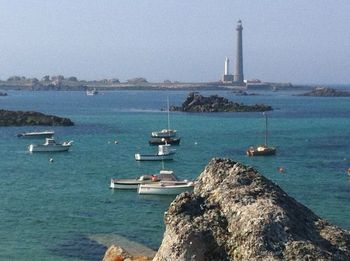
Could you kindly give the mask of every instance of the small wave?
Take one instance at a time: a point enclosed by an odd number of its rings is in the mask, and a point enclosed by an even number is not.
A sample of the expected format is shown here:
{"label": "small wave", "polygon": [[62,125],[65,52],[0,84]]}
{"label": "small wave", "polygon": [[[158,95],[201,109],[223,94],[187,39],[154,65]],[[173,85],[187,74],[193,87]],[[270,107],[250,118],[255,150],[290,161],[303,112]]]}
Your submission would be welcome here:
{"label": "small wave", "polygon": [[159,109],[145,109],[135,108],[131,108],[129,109],[114,109],[111,111],[116,112],[137,112],[154,113],[163,113],[165,112]]}

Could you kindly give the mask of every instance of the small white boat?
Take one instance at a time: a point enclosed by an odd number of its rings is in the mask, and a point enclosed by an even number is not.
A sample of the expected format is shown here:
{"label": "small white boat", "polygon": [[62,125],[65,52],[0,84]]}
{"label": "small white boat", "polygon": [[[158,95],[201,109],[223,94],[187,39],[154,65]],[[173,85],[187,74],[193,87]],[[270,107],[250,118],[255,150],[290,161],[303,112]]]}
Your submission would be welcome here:
{"label": "small white boat", "polygon": [[98,93],[98,92],[95,88],[91,90],[87,90],[86,93],[86,95],[91,96],[99,94]]}
{"label": "small white boat", "polygon": [[138,186],[138,185],[143,184],[158,183],[161,181],[178,181],[178,179],[171,170],[162,170],[157,174],[147,174],[140,176],[135,179],[113,179],[112,177],[110,184],[110,188],[115,189],[132,189],[137,190]]}
{"label": "small white boat", "polygon": [[30,144],[28,147],[29,152],[59,152],[68,151],[71,146],[73,142],[73,141],[66,142],[66,141],[62,143],[58,143],[52,138],[46,138],[45,143],[43,144]]}
{"label": "small white boat", "polygon": [[158,153],[156,154],[141,154],[139,153],[135,154],[135,160],[140,161],[150,161],[169,160],[173,160],[173,158],[175,154],[175,149],[171,149],[171,145],[169,144],[166,144],[162,145],[158,145]]}
{"label": "small white boat", "polygon": [[52,138],[54,134],[54,131],[39,131],[35,132],[28,132],[17,134],[18,137],[29,138]]}
{"label": "small white boat", "polygon": [[189,181],[183,180],[185,181],[169,182],[161,182],[153,184],[140,184],[138,187],[138,194],[167,195],[176,195],[186,191],[190,193],[193,189],[194,187],[194,183],[193,181]]}

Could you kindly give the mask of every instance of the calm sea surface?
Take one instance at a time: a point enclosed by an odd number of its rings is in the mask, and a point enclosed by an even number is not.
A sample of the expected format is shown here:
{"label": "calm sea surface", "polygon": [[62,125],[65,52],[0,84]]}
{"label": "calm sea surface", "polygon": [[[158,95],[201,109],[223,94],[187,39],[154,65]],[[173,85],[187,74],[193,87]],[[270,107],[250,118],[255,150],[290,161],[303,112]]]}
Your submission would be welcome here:
{"label": "calm sea surface", "polygon": [[[117,236],[122,236],[155,249],[160,245],[164,230],[163,215],[173,197],[140,196],[134,191],[114,191],[109,189],[109,182],[112,177],[135,177],[145,173],[157,173],[162,167],[174,170],[180,178],[195,179],[212,157],[227,157],[253,166],[280,186],[292,196],[322,217],[343,228],[350,229],[350,177],[346,174],[350,164],[349,150],[350,132],[350,98],[318,98],[293,96],[291,92],[268,92],[258,96],[236,96],[231,91],[200,92],[205,95],[216,93],[235,101],[251,104],[266,103],[273,106],[275,110],[269,113],[269,143],[278,147],[278,154],[274,157],[248,158],[244,152],[250,145],[263,143],[264,119],[261,113],[218,113],[208,114],[174,113],[170,115],[172,127],[178,130],[182,139],[174,162],[136,162],[133,154],[137,152],[153,152],[157,149],[148,145],[149,132],[167,127],[167,113],[160,110],[166,108],[166,99],[169,95],[171,105],[180,105],[187,95],[188,91],[115,91],[96,96],[86,96],[84,92],[28,92],[10,91],[8,97],[0,97],[0,108],[12,110],[32,110],[71,118],[76,124],[72,127],[0,127],[0,260],[100,260],[106,249],[102,242]],[[55,131],[57,140],[74,140],[74,145],[69,153],[47,154],[27,154],[27,146],[34,141],[17,138],[19,132],[50,129]],[[277,167],[285,167],[285,174],[277,171]],[[50,158],[54,159],[53,163],[48,162]],[[120,144],[113,144],[116,139]]]}

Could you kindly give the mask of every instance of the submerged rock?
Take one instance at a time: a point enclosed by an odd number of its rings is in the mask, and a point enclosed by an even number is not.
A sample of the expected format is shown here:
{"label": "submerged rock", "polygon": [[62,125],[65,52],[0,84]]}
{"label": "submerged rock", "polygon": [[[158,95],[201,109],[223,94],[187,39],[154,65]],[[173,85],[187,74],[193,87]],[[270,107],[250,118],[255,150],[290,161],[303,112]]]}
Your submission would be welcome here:
{"label": "submerged rock", "polygon": [[150,261],[154,258],[151,257],[143,256],[134,256],[128,253],[127,251],[120,247],[115,245],[113,245],[109,247],[104,256],[102,260],[103,261]]}
{"label": "submerged rock", "polygon": [[301,94],[298,95],[301,96],[308,96],[325,97],[350,97],[350,92],[346,91],[343,91],[332,88],[320,87],[318,87],[313,90],[309,92]]}
{"label": "submerged rock", "polygon": [[59,126],[71,126],[75,124],[68,118],[64,118],[52,115],[46,115],[42,113],[38,112],[28,111],[16,111],[0,110],[0,126],[15,126],[36,125]]}
{"label": "submerged rock", "polygon": [[278,186],[260,174],[254,169],[228,159],[213,159],[199,177],[193,193],[182,193],[172,202],[164,217],[166,228],[161,246],[154,259],[156,261],[165,260],[169,261],[174,260],[279,260],[350,260],[350,232],[330,224],[316,215],[310,210],[289,196]]}
{"label": "submerged rock", "polygon": [[268,111],[273,110],[271,106],[263,104],[247,105],[240,103],[232,102],[225,98],[217,95],[213,95],[208,97],[204,97],[197,92],[191,92],[183,103],[181,107],[171,106],[170,109],[172,111],[195,112],[255,112]]}

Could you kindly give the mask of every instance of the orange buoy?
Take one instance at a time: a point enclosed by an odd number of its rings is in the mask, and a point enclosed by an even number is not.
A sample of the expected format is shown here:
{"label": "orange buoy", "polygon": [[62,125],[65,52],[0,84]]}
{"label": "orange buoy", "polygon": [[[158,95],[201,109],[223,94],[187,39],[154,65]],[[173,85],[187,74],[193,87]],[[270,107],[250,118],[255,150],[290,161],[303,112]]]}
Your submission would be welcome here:
{"label": "orange buoy", "polygon": [[350,169],[349,167],[347,171],[348,175],[350,175]]}

